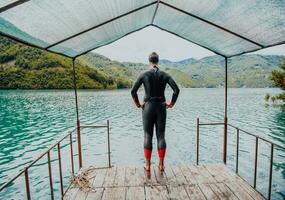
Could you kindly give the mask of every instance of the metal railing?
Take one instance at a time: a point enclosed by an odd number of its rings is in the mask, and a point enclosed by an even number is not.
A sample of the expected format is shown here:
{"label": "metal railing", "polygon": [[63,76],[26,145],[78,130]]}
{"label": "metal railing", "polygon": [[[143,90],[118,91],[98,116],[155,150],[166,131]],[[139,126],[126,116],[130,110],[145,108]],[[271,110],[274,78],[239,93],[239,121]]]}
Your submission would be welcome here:
{"label": "metal railing", "polygon": [[[61,198],[64,198],[63,197],[68,190],[70,188],[71,184],[64,190],[63,179],[62,167],[61,158],[61,144],[65,139],[69,139],[70,153],[71,170],[72,176],[74,173],[74,167],[73,138],[73,133],[75,133],[78,128],[75,128],[70,131],[61,139],[50,147],[43,153],[39,156],[35,158],[32,162],[25,167],[16,175],[3,184],[0,188],[0,194],[4,189],[8,187],[17,179],[22,175],[24,174],[26,195],[27,199],[30,200],[31,198],[30,184],[29,177],[29,169],[35,164],[42,158],[47,155],[48,174],[49,178],[50,191],[50,195],[52,200],[54,199],[54,194],[53,181],[51,161],[51,151],[57,148],[58,158],[59,175],[60,181],[60,188]],[[107,128],[108,151],[108,167],[111,167],[111,162],[110,139],[110,127],[109,120],[107,120],[107,124],[105,125],[83,125],[78,129],[91,128]],[[81,150],[82,148],[80,144],[77,139],[77,143],[79,144],[79,149]]]}
{"label": "metal railing", "polygon": [[[209,126],[222,125],[226,127],[228,126],[233,128],[236,129],[236,150],[235,154],[236,158],[235,171],[238,176],[239,174],[239,146],[240,132],[253,136],[255,138],[255,142],[254,163],[254,179],[253,186],[255,190],[256,188],[257,170],[258,152],[258,148],[259,140],[261,140],[269,144],[270,144],[270,160],[269,173],[268,194],[267,199],[271,200],[272,184],[272,176],[274,151],[274,147],[282,148],[285,152],[285,147],[279,145],[268,140],[264,138],[251,133],[228,123],[221,122],[215,123],[200,123],[200,121],[198,117],[197,119],[197,138],[196,149],[197,147],[196,154],[196,163],[198,166],[199,162],[199,153],[200,133],[200,126]],[[227,145],[227,140],[224,140],[225,144],[226,147]],[[223,152],[223,156],[227,154],[227,152]],[[225,150],[228,148],[224,148]],[[227,120],[224,121],[227,122]]]}

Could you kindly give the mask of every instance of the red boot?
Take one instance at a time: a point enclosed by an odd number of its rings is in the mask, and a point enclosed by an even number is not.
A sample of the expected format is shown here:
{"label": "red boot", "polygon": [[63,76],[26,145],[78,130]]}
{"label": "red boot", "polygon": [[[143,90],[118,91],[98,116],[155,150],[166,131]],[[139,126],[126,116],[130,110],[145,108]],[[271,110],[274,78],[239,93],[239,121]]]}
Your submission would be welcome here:
{"label": "red boot", "polygon": [[159,169],[162,173],[164,170],[164,159],[166,151],[166,148],[161,148],[163,149],[158,149],[158,153],[160,161],[159,159]]}
{"label": "red boot", "polygon": [[151,163],[151,155],[152,151],[146,148],[144,148],[144,153],[146,160],[146,165],[145,170],[149,172],[150,171]]}

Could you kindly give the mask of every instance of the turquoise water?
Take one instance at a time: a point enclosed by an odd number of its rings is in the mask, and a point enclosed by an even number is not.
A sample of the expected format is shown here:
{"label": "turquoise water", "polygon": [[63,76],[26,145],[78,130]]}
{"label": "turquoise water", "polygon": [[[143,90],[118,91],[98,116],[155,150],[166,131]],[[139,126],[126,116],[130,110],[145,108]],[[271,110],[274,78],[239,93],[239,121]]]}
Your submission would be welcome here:
{"label": "turquoise water", "polygon": [[[0,184],[14,175],[34,158],[66,134],[69,129],[75,126],[76,117],[74,103],[74,93],[70,90],[50,90],[26,91],[16,90],[6,91],[1,90],[0,98]],[[81,90],[79,94],[79,100],[81,124],[105,124],[108,118],[111,124],[111,137],[112,165],[143,165],[144,161],[142,149],[143,135],[141,117],[141,111],[133,105],[129,90],[100,91],[88,90]],[[223,121],[224,97],[224,89],[182,89],[176,106],[172,109],[168,109],[166,136],[168,146],[166,164],[194,163],[196,154],[196,118],[199,117],[201,122],[219,122]],[[264,97],[266,93],[279,93],[279,89],[229,89],[229,123],[233,124],[285,147],[285,108],[279,105],[274,106],[266,104]],[[83,157],[85,166],[93,165],[102,166],[107,164],[106,129],[87,129],[82,131]],[[200,156],[202,162],[220,162],[222,158],[222,143],[223,127],[201,127]],[[49,189],[46,156],[30,170],[32,198],[39,199],[48,199]],[[240,162],[239,167],[241,176],[253,184],[254,146],[255,142],[254,138],[241,133],[240,144]],[[274,151],[273,184],[273,199],[283,199],[285,195],[285,152],[275,147]],[[268,184],[269,158],[270,146],[260,141],[259,146],[258,174],[257,187],[263,194],[267,195]],[[23,176],[10,187],[0,194],[0,199],[24,199],[25,192]],[[70,163],[68,140],[62,143],[63,172],[65,188],[69,179]],[[234,170],[235,164],[235,130],[229,128],[228,166]],[[51,154],[53,160],[52,165],[54,184],[58,198],[59,191],[57,153],[55,149]],[[153,152],[154,157],[153,162],[157,164],[156,151]],[[170,100],[171,91],[167,91],[167,96]],[[75,150],[75,160],[77,163],[77,154]],[[139,96],[144,95],[141,90]]]}

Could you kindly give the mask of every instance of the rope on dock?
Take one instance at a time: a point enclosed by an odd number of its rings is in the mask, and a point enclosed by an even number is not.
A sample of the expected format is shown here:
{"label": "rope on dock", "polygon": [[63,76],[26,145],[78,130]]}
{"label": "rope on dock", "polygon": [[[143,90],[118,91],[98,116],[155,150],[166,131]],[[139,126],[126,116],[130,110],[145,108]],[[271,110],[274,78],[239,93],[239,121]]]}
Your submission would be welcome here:
{"label": "rope on dock", "polygon": [[71,180],[71,188],[78,188],[82,191],[87,192],[85,193],[92,192],[96,192],[95,189],[96,188],[92,186],[92,182],[89,181],[95,177],[95,175],[91,176],[90,177],[91,172],[95,170],[96,169],[92,166],[91,166],[86,169],[82,169],[77,175],[72,175]]}

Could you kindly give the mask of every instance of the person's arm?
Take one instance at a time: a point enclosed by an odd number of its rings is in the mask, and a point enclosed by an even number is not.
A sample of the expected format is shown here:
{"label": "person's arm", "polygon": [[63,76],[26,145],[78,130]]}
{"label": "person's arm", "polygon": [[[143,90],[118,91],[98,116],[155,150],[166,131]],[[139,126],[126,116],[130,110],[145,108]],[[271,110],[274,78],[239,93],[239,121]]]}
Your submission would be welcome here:
{"label": "person's arm", "polygon": [[170,108],[174,106],[178,97],[180,90],[177,85],[175,81],[174,81],[170,75],[168,75],[167,79],[167,83],[169,84],[173,91],[173,93],[172,98],[170,103],[166,103],[167,107],[171,107]]}
{"label": "person's arm", "polygon": [[133,86],[131,92],[132,97],[134,102],[139,109],[141,106],[141,105],[138,98],[137,92],[139,88],[143,82],[143,74],[141,74],[136,81]]}

